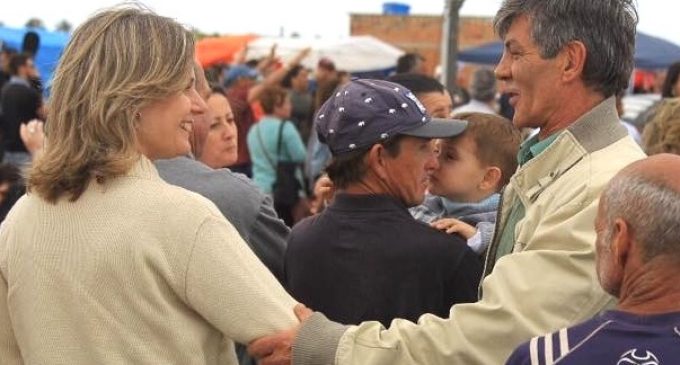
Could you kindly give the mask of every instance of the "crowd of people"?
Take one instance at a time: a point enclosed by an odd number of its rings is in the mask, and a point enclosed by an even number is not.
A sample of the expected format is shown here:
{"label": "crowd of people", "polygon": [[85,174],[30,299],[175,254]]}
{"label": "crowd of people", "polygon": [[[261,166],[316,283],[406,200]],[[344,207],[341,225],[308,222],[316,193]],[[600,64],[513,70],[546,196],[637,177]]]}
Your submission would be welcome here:
{"label": "crowd of people", "polygon": [[632,1],[503,0],[494,20],[495,30],[506,46],[496,69],[477,68],[465,93],[448,89],[425,72],[421,55],[405,53],[385,79],[353,79],[325,57],[310,71],[301,64],[311,51],[305,48],[284,64],[273,49],[263,60],[247,60],[247,48],[231,65],[203,68],[196,56],[193,33],[178,23],[137,5],[123,5],[94,14],[74,31],[54,73],[49,98],[45,100],[31,54],[3,50],[0,107],[3,162],[0,166],[0,357],[2,364],[254,364],[499,364],[672,363],[680,358],[680,264],[680,62],[669,69],[661,101],[642,131],[621,121],[621,99],[630,79],[638,14]]}

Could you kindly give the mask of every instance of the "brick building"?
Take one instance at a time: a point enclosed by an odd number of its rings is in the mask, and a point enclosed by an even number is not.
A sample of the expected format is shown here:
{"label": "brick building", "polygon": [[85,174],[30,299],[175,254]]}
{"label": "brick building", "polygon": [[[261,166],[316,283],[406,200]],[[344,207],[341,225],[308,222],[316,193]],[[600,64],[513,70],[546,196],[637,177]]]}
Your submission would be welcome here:
{"label": "brick building", "polygon": [[[440,60],[440,53],[442,38],[443,17],[436,15],[392,15],[370,14],[350,14],[350,35],[371,35],[395,46],[407,52],[417,52],[425,57],[428,73],[433,74]],[[493,30],[492,17],[461,17],[459,25],[459,49],[478,45],[492,41],[497,40]],[[459,82],[465,86],[469,70],[461,70]]]}

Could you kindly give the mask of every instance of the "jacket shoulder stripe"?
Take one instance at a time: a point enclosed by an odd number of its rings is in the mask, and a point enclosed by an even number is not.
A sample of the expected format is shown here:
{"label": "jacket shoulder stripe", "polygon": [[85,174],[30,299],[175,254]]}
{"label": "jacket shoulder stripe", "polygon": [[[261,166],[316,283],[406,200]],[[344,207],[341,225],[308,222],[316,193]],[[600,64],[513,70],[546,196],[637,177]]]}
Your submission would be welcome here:
{"label": "jacket shoulder stripe", "polygon": [[562,356],[566,355],[569,351],[568,328],[564,328],[559,331],[559,334],[560,356]]}
{"label": "jacket shoulder stripe", "polygon": [[540,365],[539,361],[538,348],[538,337],[533,337],[530,341],[529,345],[530,349],[530,355],[531,365]]}
{"label": "jacket shoulder stripe", "polygon": [[545,360],[545,364],[548,365],[553,365],[554,361],[553,351],[553,347],[552,334],[547,334],[549,335],[544,336],[544,344],[545,352],[544,350]]}

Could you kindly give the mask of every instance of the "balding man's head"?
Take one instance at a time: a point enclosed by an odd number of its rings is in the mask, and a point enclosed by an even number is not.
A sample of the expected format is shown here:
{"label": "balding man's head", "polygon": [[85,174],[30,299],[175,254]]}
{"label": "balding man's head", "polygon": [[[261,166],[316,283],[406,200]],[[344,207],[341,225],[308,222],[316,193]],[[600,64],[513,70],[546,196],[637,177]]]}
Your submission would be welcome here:
{"label": "balding man's head", "polygon": [[611,293],[616,291],[615,285],[608,284],[607,269],[606,256],[612,243],[624,224],[631,241],[640,254],[640,260],[644,264],[660,256],[680,263],[680,201],[680,155],[660,154],[633,163],[622,170],[612,179],[602,194],[597,221],[598,231],[598,261],[600,278],[604,288]]}
{"label": "balding man's head", "polygon": [[608,220],[612,221],[617,216],[623,218],[632,226],[635,239],[641,245],[646,261],[661,253],[677,255],[680,259],[680,201],[680,156],[671,154],[659,154],[633,163],[625,168],[614,177],[603,193],[603,198]]}

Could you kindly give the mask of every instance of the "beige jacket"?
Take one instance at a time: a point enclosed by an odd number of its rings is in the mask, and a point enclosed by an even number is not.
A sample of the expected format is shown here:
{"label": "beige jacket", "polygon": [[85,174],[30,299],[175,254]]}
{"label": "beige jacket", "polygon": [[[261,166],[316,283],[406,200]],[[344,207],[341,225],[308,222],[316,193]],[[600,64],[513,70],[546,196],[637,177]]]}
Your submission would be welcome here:
{"label": "beige jacket", "polygon": [[425,314],[416,324],[396,319],[387,330],[374,321],[346,328],[327,320],[317,313],[303,327],[294,346],[294,364],[384,365],[409,364],[484,365],[503,364],[516,346],[536,335],[548,333],[591,317],[611,303],[612,299],[601,290],[595,270],[595,232],[593,227],[599,195],[606,183],[624,166],[645,156],[619,123],[615,108],[614,99],[610,97],[566,129],[546,150],[519,169],[504,192],[501,222],[505,220],[513,200],[519,198],[526,208],[526,215],[516,226],[514,252],[494,262],[492,256],[487,264],[488,275],[482,282],[482,299],[478,303],[453,305],[448,320]]}
{"label": "beige jacket", "polygon": [[263,335],[290,328],[297,323],[292,310],[295,302],[254,255],[214,205],[201,196],[162,182],[150,161],[143,159],[127,176],[116,178],[102,185],[92,183],[76,202],[61,200],[56,205],[47,203],[34,194],[25,195],[12,210],[0,229],[0,363],[4,365],[31,364],[236,364],[232,340],[246,343]]}

